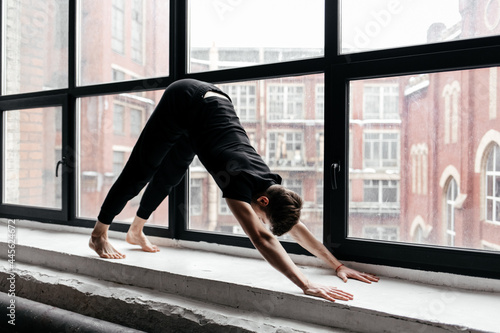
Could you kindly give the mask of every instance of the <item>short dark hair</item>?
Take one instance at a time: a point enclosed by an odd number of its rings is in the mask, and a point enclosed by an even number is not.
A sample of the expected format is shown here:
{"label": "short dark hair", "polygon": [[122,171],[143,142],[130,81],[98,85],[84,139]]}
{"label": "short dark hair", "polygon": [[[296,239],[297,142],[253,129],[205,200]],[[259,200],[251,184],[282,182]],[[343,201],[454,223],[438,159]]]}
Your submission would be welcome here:
{"label": "short dark hair", "polygon": [[280,236],[286,233],[299,222],[303,201],[301,197],[296,193],[280,185],[273,185],[262,194],[269,198],[269,204],[262,208],[269,219],[270,225],[271,223],[270,230],[275,236]]}

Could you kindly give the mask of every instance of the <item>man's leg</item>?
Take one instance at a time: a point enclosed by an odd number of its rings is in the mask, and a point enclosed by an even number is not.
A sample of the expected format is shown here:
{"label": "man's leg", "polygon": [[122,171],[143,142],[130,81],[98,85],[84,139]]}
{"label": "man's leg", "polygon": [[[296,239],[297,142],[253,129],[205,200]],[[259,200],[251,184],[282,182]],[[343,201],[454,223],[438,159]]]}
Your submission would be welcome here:
{"label": "man's leg", "polygon": [[99,213],[98,220],[92,234],[89,245],[100,257],[114,259],[124,258],[125,256],[113,248],[109,243],[107,233],[109,226],[116,215],[120,213],[128,201],[137,195],[150,180],[159,168],[164,158],[172,147],[184,133],[168,115],[178,108],[182,109],[184,105],[176,105],[174,96],[169,95],[168,88],[162,99],[151,116],[134,147],[130,157],[120,175],[109,191]]}
{"label": "man's leg", "polygon": [[143,194],[137,214],[129,229],[126,239],[129,244],[140,245],[143,250],[147,252],[155,252],[159,251],[158,247],[150,243],[143,232],[143,227],[152,213],[170,193],[173,187],[179,184],[185,174],[195,155],[195,154],[185,134],[172,148],[165,157],[156,173]]}

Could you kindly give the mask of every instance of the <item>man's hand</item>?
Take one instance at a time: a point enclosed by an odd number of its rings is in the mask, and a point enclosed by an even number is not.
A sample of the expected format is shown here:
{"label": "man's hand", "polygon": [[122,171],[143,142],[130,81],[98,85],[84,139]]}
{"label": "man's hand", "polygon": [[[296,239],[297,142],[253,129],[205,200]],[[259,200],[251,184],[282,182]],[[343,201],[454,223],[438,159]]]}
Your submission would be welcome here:
{"label": "man's hand", "polygon": [[353,295],[343,291],[334,287],[327,286],[315,284],[309,284],[308,288],[304,289],[304,294],[317,297],[320,297],[330,301],[335,302],[336,299],[341,300],[347,301],[353,299]]}
{"label": "man's hand", "polygon": [[350,278],[357,279],[357,280],[368,283],[374,282],[378,282],[379,278],[376,276],[372,274],[366,273],[362,273],[358,271],[342,265],[342,266],[338,268],[336,272],[337,276],[345,282],[347,282],[349,277]]}

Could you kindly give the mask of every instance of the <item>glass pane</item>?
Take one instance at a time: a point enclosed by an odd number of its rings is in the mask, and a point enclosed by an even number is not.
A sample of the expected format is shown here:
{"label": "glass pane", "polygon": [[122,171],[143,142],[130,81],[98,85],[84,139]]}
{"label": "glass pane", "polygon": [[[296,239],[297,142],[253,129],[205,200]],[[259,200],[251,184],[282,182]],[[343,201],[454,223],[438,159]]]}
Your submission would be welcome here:
{"label": "glass pane", "polygon": [[68,1],[62,0],[33,0],[29,1],[13,0],[4,0],[3,5],[3,56],[2,79],[4,83],[2,94],[12,94],[52,89],[64,88],[68,86]]}
{"label": "glass pane", "polygon": [[489,0],[480,1],[472,0],[421,0],[417,1],[407,0],[341,0],[341,53],[352,53],[382,49],[449,41],[451,40],[475,38],[496,35],[500,34],[500,2]]}
{"label": "glass pane", "polygon": [[220,1],[190,0],[189,5],[189,58],[190,72],[197,72],[248,66],[260,64],[280,62],[324,56],[324,0],[263,0],[241,1]]}
{"label": "glass pane", "polygon": [[61,193],[62,180],[61,173],[65,171],[60,167],[58,178],[55,174],[57,162],[62,159],[62,142],[61,127],[62,111],[61,107],[51,107],[49,108],[42,108],[11,111],[4,112],[4,137],[5,143],[4,147],[3,196],[3,203],[54,209],[62,209]]}
{"label": "glass pane", "polygon": [[[454,71],[350,81],[350,147],[364,147],[362,151],[349,148],[349,237],[387,240],[386,234],[391,233],[391,240],[401,242],[417,242],[426,244],[479,249],[500,249],[500,192],[497,188],[500,181],[500,160],[496,158],[500,145],[500,101],[499,67]],[[385,98],[387,92],[383,89],[372,89],[377,86],[384,87],[390,86],[398,87],[390,93],[397,98],[397,120],[391,113],[375,121],[370,119],[369,105],[364,99],[374,100],[374,92],[378,93],[380,98]],[[385,104],[381,103],[372,107],[377,108]]]}
{"label": "glass pane", "polygon": [[[79,85],[84,85],[164,76],[168,75],[169,33],[169,0],[164,0],[81,0],[79,10],[80,23],[78,27],[79,39],[79,81]],[[147,89],[157,87],[161,79],[142,87]]]}
{"label": "glass pane", "polygon": [[[78,140],[79,158],[77,167],[78,173],[78,217],[96,219],[103,201],[113,183],[120,173],[128,159],[141,131],[162,95],[164,90],[159,91],[151,91],[134,94],[122,93],[122,94],[82,98],[78,100],[79,118],[79,133]],[[116,217],[115,221],[128,222],[132,221],[137,211],[141,196],[141,194],[129,201],[129,202],[120,215]],[[168,207],[166,199],[149,219],[147,223],[168,226]],[[121,125],[119,133],[115,130],[117,122]],[[118,108],[121,112],[117,113]]]}
{"label": "glass pane", "polygon": [[[324,124],[323,117],[316,118],[316,105],[323,102],[323,94],[313,95],[318,91],[315,87],[324,85],[323,74],[298,77],[226,84],[219,86],[230,95],[234,103],[236,111],[254,147],[271,169],[283,178],[283,185],[301,195],[304,201],[301,219],[318,239],[322,240],[323,226],[323,174]],[[190,211],[189,228],[198,230],[239,234],[243,232],[236,220],[226,209],[218,209],[225,206],[224,199],[216,184],[197,158],[190,167]],[[287,92],[293,91],[293,103],[300,104],[301,111],[294,113],[295,117],[287,117],[287,102],[290,97]],[[253,100],[252,109],[242,109],[251,112],[241,115],[241,101],[243,93],[247,94],[246,100]],[[241,95],[232,95],[236,92]]]}

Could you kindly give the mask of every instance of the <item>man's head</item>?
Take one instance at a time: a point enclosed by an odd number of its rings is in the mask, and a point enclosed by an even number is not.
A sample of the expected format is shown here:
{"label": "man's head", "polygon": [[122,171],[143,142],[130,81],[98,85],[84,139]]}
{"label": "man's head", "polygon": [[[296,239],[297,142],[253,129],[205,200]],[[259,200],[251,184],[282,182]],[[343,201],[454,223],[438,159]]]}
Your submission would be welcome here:
{"label": "man's head", "polygon": [[300,214],[303,202],[301,197],[296,193],[287,189],[280,185],[273,185],[264,192],[255,197],[252,204],[256,212],[264,221],[268,221],[270,225],[270,229],[273,234],[280,236],[289,231],[293,226],[299,222]]}

